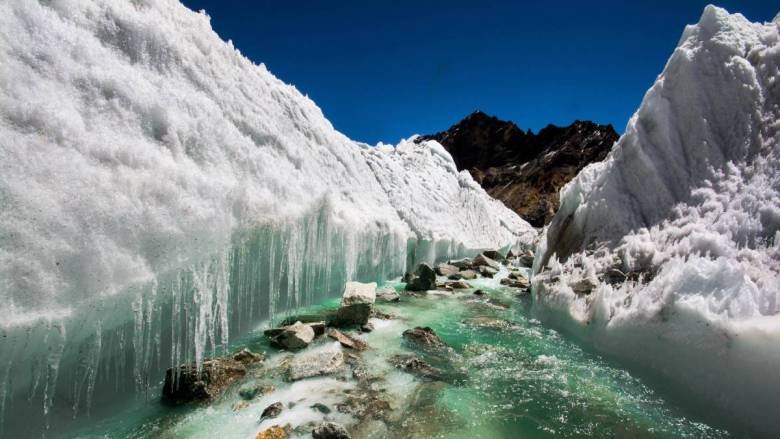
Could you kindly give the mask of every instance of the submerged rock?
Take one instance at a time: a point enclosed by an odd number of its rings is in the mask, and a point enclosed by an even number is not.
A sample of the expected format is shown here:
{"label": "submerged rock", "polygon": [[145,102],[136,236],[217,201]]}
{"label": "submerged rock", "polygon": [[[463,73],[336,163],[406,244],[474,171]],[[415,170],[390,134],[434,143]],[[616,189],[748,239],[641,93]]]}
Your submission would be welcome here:
{"label": "submerged rock", "polygon": [[305,378],[330,374],[339,370],[344,363],[344,354],[339,350],[326,350],[322,351],[306,352],[298,355],[290,361],[289,370],[289,378],[294,381]]}
{"label": "submerged rock", "polygon": [[274,387],[269,384],[256,384],[252,385],[248,385],[244,386],[239,389],[239,395],[242,399],[247,400],[254,399],[257,395],[261,395],[270,393],[274,391]]}
{"label": "submerged rock", "polygon": [[264,409],[261,415],[260,420],[262,421],[266,419],[270,419],[275,418],[279,416],[283,410],[283,404],[280,402],[275,402]]}
{"label": "submerged rock", "polygon": [[348,395],[342,403],[337,404],[337,410],[342,413],[350,414],[361,420],[368,419],[385,419],[391,410],[390,404],[380,396],[380,392],[368,387],[362,387],[354,391],[348,391]]}
{"label": "submerged rock", "polygon": [[415,327],[415,328],[407,330],[403,332],[403,338],[425,349],[434,348],[443,348],[447,346],[433,330],[429,327]]}
{"label": "submerged rock", "polygon": [[316,403],[312,405],[309,407],[323,414],[330,414],[332,411],[329,407],[321,403]]}
{"label": "submerged rock", "polygon": [[204,362],[199,373],[195,364],[167,369],[162,394],[164,400],[175,404],[196,401],[210,400],[218,396],[231,384],[246,375],[246,366],[241,362],[231,359],[212,359]]}
{"label": "submerged rock", "polygon": [[420,263],[417,267],[414,273],[410,273],[407,278],[407,282],[406,289],[410,291],[424,291],[436,289],[436,274],[432,268],[427,263]]}
{"label": "submerged rock", "polygon": [[342,332],[336,329],[330,328],[327,333],[328,337],[332,338],[338,341],[342,346],[353,349],[361,351],[367,349],[368,346],[366,342],[358,338]]}
{"label": "submerged rock", "polygon": [[351,437],[343,425],[331,422],[326,422],[317,426],[312,432],[313,439],[351,439]]}
{"label": "submerged rock", "polygon": [[480,328],[500,330],[505,330],[515,328],[518,326],[513,322],[506,320],[488,317],[476,317],[474,318],[470,318],[463,320],[463,323],[469,326]]}
{"label": "submerged rock", "polygon": [[406,372],[411,373],[426,378],[436,380],[441,379],[442,372],[416,356],[408,355],[398,355],[390,358],[388,361],[395,367]]}
{"label": "submerged rock", "polygon": [[479,289],[477,289],[471,294],[478,296],[485,296],[486,294],[483,290]]}
{"label": "submerged rock", "polygon": [[295,322],[297,323],[284,328],[277,336],[270,338],[273,344],[282,348],[292,350],[296,350],[304,348],[312,342],[315,336],[315,330],[309,325],[304,324],[300,322]]}
{"label": "submerged rock", "polygon": [[458,273],[460,269],[456,266],[445,263],[440,263],[436,265],[435,270],[436,274],[447,277],[452,275]]}

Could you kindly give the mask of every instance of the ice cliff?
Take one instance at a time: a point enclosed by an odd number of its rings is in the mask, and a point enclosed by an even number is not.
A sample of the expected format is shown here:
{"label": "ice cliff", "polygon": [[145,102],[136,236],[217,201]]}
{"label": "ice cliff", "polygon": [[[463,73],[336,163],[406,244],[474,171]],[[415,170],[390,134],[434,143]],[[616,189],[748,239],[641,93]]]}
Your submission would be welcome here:
{"label": "ice cliff", "polygon": [[211,29],[208,15],[190,11],[174,0],[58,0],[47,2],[12,0],[0,3],[0,355],[0,418],[12,423],[28,412],[35,416],[53,411],[65,419],[89,409],[92,398],[111,400],[113,391],[100,392],[101,383],[116,383],[115,389],[154,387],[161,368],[192,358],[201,359],[267,315],[337,293],[348,278],[377,280],[402,273],[408,261],[441,258],[479,248],[493,248],[530,240],[532,228],[490,197],[464,173],[458,173],[450,156],[436,143],[372,148],[352,141],[335,130],[311,100],[249,60]]}
{"label": "ice cliff", "polygon": [[604,161],[587,167],[561,191],[561,207],[544,235],[535,263],[535,306],[539,314],[593,343],[600,350],[618,357],[666,383],[707,414],[751,432],[780,434],[780,419],[775,414],[780,402],[780,275],[780,16],[770,23],[758,24],[708,5],[698,24],[687,27],[668,63],[626,127],[625,133]]}

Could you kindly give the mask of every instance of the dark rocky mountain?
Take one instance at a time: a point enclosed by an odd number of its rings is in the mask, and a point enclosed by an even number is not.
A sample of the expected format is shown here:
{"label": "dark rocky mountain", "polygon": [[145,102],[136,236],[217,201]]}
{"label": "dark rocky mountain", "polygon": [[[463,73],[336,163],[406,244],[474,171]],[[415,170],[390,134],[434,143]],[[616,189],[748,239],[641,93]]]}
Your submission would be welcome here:
{"label": "dark rocky mountain", "polygon": [[490,195],[500,200],[535,227],[540,227],[549,222],[559,205],[559,190],[589,163],[603,160],[619,136],[611,125],[600,125],[587,121],[577,121],[566,127],[549,125],[535,134],[531,130],[523,131],[513,123],[476,111],[447,130],[432,135],[420,136],[417,141],[436,140],[450,152],[459,170],[468,170]]}

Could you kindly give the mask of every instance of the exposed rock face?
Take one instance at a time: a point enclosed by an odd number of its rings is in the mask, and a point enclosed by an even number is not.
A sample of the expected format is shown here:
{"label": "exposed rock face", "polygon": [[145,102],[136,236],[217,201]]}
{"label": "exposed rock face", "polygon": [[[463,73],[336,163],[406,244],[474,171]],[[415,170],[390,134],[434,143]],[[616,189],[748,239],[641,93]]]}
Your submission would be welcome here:
{"label": "exposed rock face", "polygon": [[335,314],[330,319],[328,323],[332,326],[338,326],[363,325],[367,323],[373,306],[376,300],[376,283],[348,282],[345,287],[345,291],[342,297],[341,306]]}
{"label": "exposed rock face", "polygon": [[164,400],[173,403],[182,403],[194,401],[201,401],[213,399],[223,392],[225,388],[246,374],[246,365],[234,359],[213,359],[205,361],[199,374],[195,364],[167,369],[162,393]]}
{"label": "exposed rock face", "polygon": [[459,170],[468,170],[490,195],[498,199],[535,227],[540,227],[549,222],[559,205],[559,190],[589,163],[603,160],[619,136],[610,125],[600,125],[587,121],[577,121],[566,127],[549,125],[535,134],[529,130],[525,133],[512,122],[499,120],[482,112],[476,111],[446,131],[431,135],[421,136],[419,140],[436,140],[450,152]]}

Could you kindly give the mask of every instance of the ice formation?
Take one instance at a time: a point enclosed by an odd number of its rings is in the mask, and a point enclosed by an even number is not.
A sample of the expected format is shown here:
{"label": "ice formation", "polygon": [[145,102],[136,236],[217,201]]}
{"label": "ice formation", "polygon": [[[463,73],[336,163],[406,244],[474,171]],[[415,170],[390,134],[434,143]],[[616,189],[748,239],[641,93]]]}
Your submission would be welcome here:
{"label": "ice formation", "polygon": [[[586,168],[561,191],[562,205],[541,241],[535,264],[535,306],[538,313],[592,342],[600,350],[615,355],[669,384],[694,405],[717,409],[709,415],[754,433],[779,435],[780,369],[780,14],[772,23],[758,24],[709,5],[697,25],[687,26],[674,53],[606,160]],[[639,275],[625,283],[598,282],[610,268]],[[589,295],[575,292],[577,284],[596,284]]]}
{"label": "ice formation", "polygon": [[336,132],[313,102],[247,59],[212,31],[207,14],[191,12],[174,0],[59,0],[48,2],[13,0],[0,3],[0,357],[0,425],[13,431],[26,417],[54,413],[67,419],[92,407],[91,399],[111,400],[116,389],[154,387],[161,368],[190,359],[202,359],[267,315],[337,293],[347,279],[377,280],[402,273],[408,260],[434,259],[481,248],[511,245],[530,239],[533,229],[489,196],[465,173],[458,174],[450,156],[437,144],[367,147]]}

